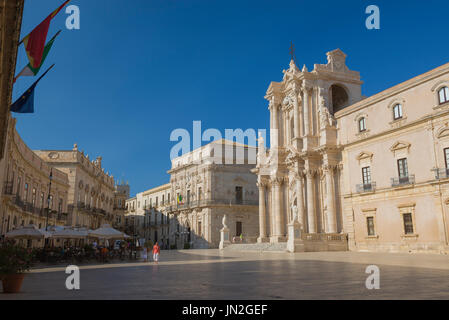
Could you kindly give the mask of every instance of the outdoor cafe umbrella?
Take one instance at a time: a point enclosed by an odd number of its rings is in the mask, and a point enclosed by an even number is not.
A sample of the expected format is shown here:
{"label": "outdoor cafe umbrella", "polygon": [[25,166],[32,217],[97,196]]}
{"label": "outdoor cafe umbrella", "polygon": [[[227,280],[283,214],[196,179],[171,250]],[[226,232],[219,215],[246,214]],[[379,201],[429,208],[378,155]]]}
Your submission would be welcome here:
{"label": "outdoor cafe umbrella", "polygon": [[88,233],[89,237],[99,238],[104,239],[121,239],[125,238],[125,234],[113,228],[108,224],[104,224],[103,226],[98,229],[89,231]]}
{"label": "outdoor cafe umbrella", "polygon": [[63,228],[65,229],[53,231],[51,236],[52,238],[61,239],[82,239],[87,238],[88,234],[87,230],[78,230],[71,228]]}
{"label": "outdoor cafe umbrella", "polygon": [[34,225],[29,225],[21,227],[20,227],[9,232],[6,235],[7,238],[18,239],[41,239],[46,238],[50,235],[44,231],[40,230]]}

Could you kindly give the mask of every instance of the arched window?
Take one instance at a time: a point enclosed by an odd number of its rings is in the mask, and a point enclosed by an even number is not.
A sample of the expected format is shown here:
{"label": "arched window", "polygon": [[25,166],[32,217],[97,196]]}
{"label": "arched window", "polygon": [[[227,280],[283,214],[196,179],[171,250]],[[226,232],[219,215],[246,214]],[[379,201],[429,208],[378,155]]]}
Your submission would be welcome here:
{"label": "arched window", "polygon": [[402,106],[401,104],[396,104],[393,109],[393,114],[394,120],[401,119],[403,117]]}
{"label": "arched window", "polygon": [[363,132],[366,131],[366,119],[367,118],[363,117],[361,118],[360,118],[358,122],[359,126],[359,132]]}
{"label": "arched window", "polygon": [[330,88],[330,95],[332,99],[332,109],[331,113],[332,115],[336,113],[337,111],[341,110],[349,105],[349,98],[347,93],[345,89],[342,87],[338,85],[332,85]]}
{"label": "arched window", "polygon": [[447,87],[443,87],[438,91],[439,97],[439,103],[442,104],[448,102],[449,102],[449,88]]}

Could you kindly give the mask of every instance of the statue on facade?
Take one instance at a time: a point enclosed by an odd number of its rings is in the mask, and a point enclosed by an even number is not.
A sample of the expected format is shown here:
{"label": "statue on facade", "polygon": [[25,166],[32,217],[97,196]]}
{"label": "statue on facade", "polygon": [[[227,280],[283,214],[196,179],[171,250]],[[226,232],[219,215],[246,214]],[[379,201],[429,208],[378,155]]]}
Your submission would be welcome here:
{"label": "statue on facade", "polygon": [[292,222],[298,221],[298,209],[296,205],[292,205],[291,209],[292,209],[293,216],[293,220]]}
{"label": "statue on facade", "polygon": [[328,109],[325,105],[325,102],[323,98],[320,103],[319,111],[320,115],[320,128],[323,129],[328,128],[326,127],[333,126],[334,124],[334,119],[332,115],[330,113]]}

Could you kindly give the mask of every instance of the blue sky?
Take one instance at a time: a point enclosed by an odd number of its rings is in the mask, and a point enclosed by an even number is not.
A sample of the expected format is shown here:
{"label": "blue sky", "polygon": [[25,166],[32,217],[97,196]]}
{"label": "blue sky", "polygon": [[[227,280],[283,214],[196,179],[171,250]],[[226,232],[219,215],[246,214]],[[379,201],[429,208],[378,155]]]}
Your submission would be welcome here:
{"label": "blue sky", "polygon": [[[35,115],[15,115],[20,135],[32,149],[72,149],[74,142],[92,158],[102,155],[104,168],[118,179],[129,181],[132,194],[168,182],[169,177],[166,172],[170,166],[170,133],[177,128],[184,128],[192,132],[192,121],[201,120],[203,129],[217,128],[224,134],[225,128],[262,129],[269,127],[267,103],[263,98],[270,81],[281,81],[283,69],[288,69],[290,40],[295,44],[297,61],[300,67],[305,63],[310,71],[315,63],[326,63],[326,52],[340,47],[348,56],[347,63],[352,70],[360,71],[363,82],[363,95],[371,95],[448,62],[447,14],[449,7],[447,0],[407,1],[301,1],[229,0],[225,1],[199,0],[72,0],[71,4],[78,5],[81,12],[81,29],[69,31],[65,27],[66,14],[63,10],[51,23],[48,39],[59,30],[63,30],[53,47],[42,70],[54,63],[55,67],[40,83],[35,92]],[[59,0],[26,0],[21,36],[27,34],[63,1]],[[365,8],[372,3],[378,5],[381,11],[381,30],[366,30],[365,25]],[[14,100],[33,82],[33,78],[22,78],[14,86]],[[28,61],[21,45],[17,66],[18,73]]]}

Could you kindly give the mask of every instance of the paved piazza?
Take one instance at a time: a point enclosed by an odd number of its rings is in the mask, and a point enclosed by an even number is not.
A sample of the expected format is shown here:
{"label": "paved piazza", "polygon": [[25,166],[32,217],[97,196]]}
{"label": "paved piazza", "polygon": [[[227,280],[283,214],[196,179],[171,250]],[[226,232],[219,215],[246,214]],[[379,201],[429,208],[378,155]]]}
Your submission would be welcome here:
{"label": "paved piazza", "polygon": [[[449,299],[449,256],[425,254],[399,254],[346,252],[324,253],[297,253],[293,254],[269,252],[229,252],[221,253],[217,250],[187,250],[185,251],[163,251],[159,264],[141,262],[116,264],[80,266],[81,271],[81,289],[77,291],[70,291],[65,288],[66,275],[64,267],[36,269],[25,278],[22,293],[10,295],[0,294],[0,300],[13,299],[191,299],[197,300],[208,299],[239,300],[254,299]],[[380,290],[366,290],[365,281],[368,276],[365,272],[366,266],[376,264],[380,269]]]}

